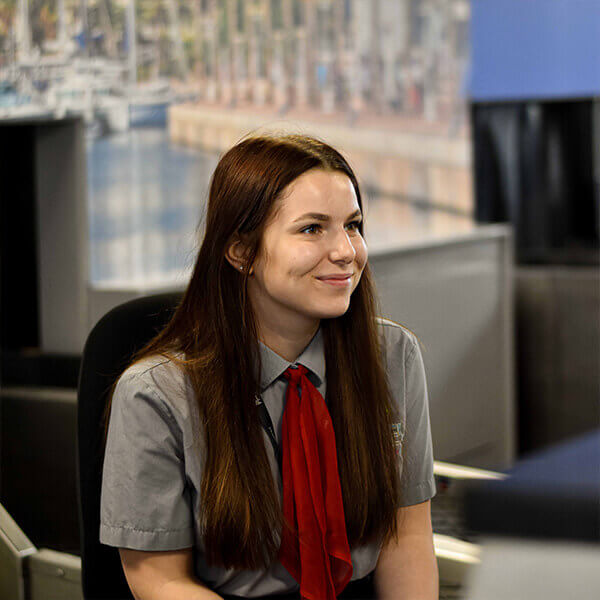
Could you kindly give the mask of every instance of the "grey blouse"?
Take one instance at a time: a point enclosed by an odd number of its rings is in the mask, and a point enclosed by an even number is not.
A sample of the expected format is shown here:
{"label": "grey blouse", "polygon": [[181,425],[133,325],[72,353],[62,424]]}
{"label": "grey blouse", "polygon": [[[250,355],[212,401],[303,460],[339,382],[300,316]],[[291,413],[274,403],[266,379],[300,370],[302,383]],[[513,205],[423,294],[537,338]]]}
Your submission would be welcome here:
{"label": "grey blouse", "polygon": [[[299,585],[279,562],[275,561],[267,571],[235,570],[206,565],[198,520],[203,462],[200,418],[190,382],[171,361],[159,356],[148,358],[126,370],[119,380],[113,398],[103,470],[101,509],[100,542],[111,546],[142,550],[164,551],[193,547],[195,575],[217,593],[253,597],[298,591]],[[420,503],[432,498],[436,492],[433,470],[433,452],[430,428],[427,387],[423,361],[418,341],[412,333],[394,322],[378,318],[379,332],[382,337],[386,367],[394,399],[397,403],[406,427],[397,424],[391,432],[400,450],[398,461],[405,506]],[[262,398],[273,422],[276,438],[280,442],[287,381],[282,375],[290,363],[260,342],[263,373],[261,383]],[[295,362],[308,367],[308,376],[325,399],[326,394],[325,365],[321,328]],[[353,579],[362,578],[375,568],[381,547],[371,544],[352,549]],[[282,482],[274,451],[267,434],[262,431],[273,476],[282,492]]]}

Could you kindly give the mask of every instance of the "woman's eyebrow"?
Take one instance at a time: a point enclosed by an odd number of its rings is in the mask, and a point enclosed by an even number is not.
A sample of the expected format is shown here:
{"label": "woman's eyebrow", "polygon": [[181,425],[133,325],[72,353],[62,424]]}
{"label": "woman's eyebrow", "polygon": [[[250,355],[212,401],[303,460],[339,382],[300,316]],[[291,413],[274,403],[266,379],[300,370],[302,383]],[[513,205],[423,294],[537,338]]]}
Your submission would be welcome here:
{"label": "woman's eyebrow", "polygon": [[[321,213],[307,213],[294,220],[294,223],[305,219],[309,219],[326,222],[330,221],[332,219],[329,215]],[[358,209],[347,217],[347,220],[351,219],[358,216],[362,216],[360,209]]]}

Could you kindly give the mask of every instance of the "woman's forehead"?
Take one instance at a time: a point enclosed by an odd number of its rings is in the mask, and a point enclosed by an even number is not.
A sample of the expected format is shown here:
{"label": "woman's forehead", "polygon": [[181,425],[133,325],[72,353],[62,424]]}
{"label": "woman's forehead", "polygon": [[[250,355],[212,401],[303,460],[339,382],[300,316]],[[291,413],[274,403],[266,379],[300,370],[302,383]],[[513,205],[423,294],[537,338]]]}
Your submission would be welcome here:
{"label": "woman's forehead", "polygon": [[337,212],[345,213],[359,208],[354,187],[349,177],[343,173],[336,171],[328,171],[314,169],[303,174],[291,183],[280,198],[280,217],[285,219],[298,217],[299,213],[314,212],[332,212],[332,217]]}

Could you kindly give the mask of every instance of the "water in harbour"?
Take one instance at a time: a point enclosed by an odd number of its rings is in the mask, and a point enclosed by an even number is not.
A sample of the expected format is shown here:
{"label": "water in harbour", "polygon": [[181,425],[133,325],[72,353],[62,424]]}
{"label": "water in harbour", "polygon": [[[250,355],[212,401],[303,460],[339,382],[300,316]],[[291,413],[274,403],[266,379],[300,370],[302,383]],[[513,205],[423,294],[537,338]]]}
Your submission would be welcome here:
{"label": "water in harbour", "polygon": [[196,230],[207,199],[210,176],[216,165],[219,157],[170,144],[166,128],[131,129],[125,133],[89,140],[87,145],[89,230],[90,234],[90,278],[92,286],[101,287],[161,286],[166,285],[185,277],[193,259],[192,254],[197,247]]}

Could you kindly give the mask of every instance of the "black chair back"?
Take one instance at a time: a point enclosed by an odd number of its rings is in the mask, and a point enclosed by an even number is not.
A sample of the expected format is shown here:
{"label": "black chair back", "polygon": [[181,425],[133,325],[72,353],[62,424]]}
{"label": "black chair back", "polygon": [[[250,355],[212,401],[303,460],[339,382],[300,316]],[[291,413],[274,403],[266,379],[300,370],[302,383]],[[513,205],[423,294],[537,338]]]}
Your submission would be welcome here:
{"label": "black chair back", "polygon": [[86,600],[116,600],[133,599],[123,572],[117,548],[102,545],[99,541],[101,484],[104,453],[103,441],[104,437],[102,419],[109,392],[113,383],[127,365],[134,353],[142,347],[168,323],[182,297],[182,292],[171,292],[131,300],[114,308],[100,319],[88,336],[83,352],[78,385],[78,421],[77,464],[83,595]]}

